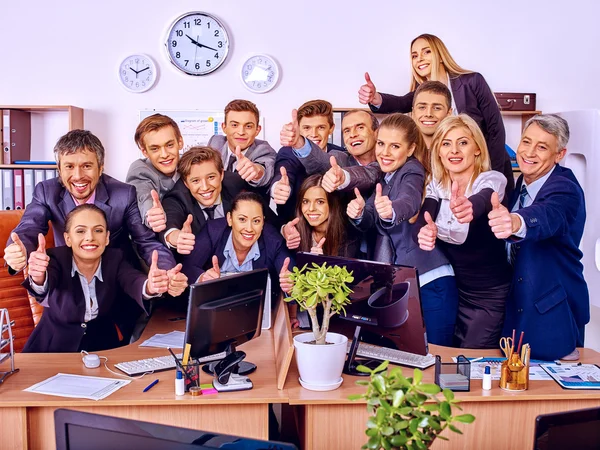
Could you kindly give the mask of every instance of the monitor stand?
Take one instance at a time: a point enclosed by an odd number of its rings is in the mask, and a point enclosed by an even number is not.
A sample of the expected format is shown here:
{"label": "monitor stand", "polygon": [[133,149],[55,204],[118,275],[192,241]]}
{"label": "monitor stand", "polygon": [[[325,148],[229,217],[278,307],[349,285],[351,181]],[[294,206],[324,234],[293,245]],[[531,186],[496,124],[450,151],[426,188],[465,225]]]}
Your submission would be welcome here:
{"label": "monitor stand", "polygon": [[367,367],[370,369],[374,369],[380,365],[382,361],[356,358],[356,354],[360,341],[361,326],[356,326],[354,334],[344,367],[342,372],[348,375],[359,376],[366,376],[370,375],[369,373],[361,372],[356,369],[359,364]]}

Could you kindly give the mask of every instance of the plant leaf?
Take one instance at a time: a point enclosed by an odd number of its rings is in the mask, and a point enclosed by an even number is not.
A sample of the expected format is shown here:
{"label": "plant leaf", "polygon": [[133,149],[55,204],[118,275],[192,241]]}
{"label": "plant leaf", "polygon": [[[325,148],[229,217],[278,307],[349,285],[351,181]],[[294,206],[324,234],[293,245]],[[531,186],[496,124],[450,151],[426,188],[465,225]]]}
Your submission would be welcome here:
{"label": "plant leaf", "polygon": [[363,373],[368,373],[370,374],[374,372],[369,368],[363,365],[358,365],[356,368],[357,371]]}
{"label": "plant leaf", "polygon": [[453,425],[451,424],[449,424],[449,428],[454,432],[459,434],[463,434],[462,431]]}
{"label": "plant leaf", "polygon": [[385,436],[390,436],[394,433],[394,429],[392,427],[388,426],[387,427],[383,427],[381,430],[381,434]]}
{"label": "plant leaf", "polygon": [[431,404],[426,404],[421,407],[426,411],[432,412],[440,410],[439,409],[439,405],[435,403]]}
{"label": "plant leaf", "polygon": [[388,366],[389,365],[389,361],[385,360],[374,369],[373,368],[373,373],[378,373],[385,370]]}
{"label": "plant leaf", "polygon": [[367,448],[370,449],[375,450],[379,450],[380,448],[380,443],[381,441],[379,436],[378,435],[376,436],[372,436],[367,443]]}
{"label": "plant leaf", "polygon": [[386,437],[382,437],[381,440],[381,448],[382,446],[384,450],[392,450],[392,446],[390,442]]}
{"label": "plant leaf", "polygon": [[446,441],[448,441],[450,440],[446,437],[439,435],[438,434],[436,438],[439,439]]}
{"label": "plant leaf", "polygon": [[370,384],[369,381],[365,380],[358,380],[354,383],[357,385],[359,385],[368,386]]}
{"label": "plant leaf", "polygon": [[378,429],[379,427],[379,426],[373,417],[369,417],[368,421],[367,422],[367,428],[370,429]]}
{"label": "plant leaf", "polygon": [[447,402],[441,402],[440,405],[440,415],[443,419],[447,420],[450,418],[451,414],[451,407],[449,403]]}
{"label": "plant leaf", "polygon": [[355,401],[363,398],[363,394],[353,394],[348,396],[348,399],[352,401]]}
{"label": "plant leaf", "polygon": [[405,435],[401,434],[399,434],[392,437],[391,436],[390,442],[393,446],[398,447],[405,445],[408,441],[408,439]]}
{"label": "plant leaf", "polygon": [[417,419],[412,419],[409,423],[409,431],[414,435],[416,432],[418,428],[419,424],[419,420]]}
{"label": "plant leaf", "polygon": [[447,401],[451,402],[454,398],[454,392],[448,389],[444,389],[442,392]]}
{"label": "plant leaf", "polygon": [[392,396],[392,405],[394,408],[398,408],[402,402],[402,401],[404,397],[404,391],[400,389],[394,392]]}
{"label": "plant leaf", "polygon": [[436,394],[440,392],[441,390],[439,386],[435,384],[420,384],[417,389],[422,392],[428,394]]}
{"label": "plant leaf", "polygon": [[368,428],[365,433],[366,433],[367,436],[371,437],[375,436],[379,434],[379,429],[377,428]]}
{"label": "plant leaf", "polygon": [[475,421],[475,417],[471,414],[464,414],[456,416],[453,419],[459,422],[466,423],[471,423]]}
{"label": "plant leaf", "polygon": [[372,376],[372,383],[375,388],[380,394],[384,394],[386,391],[385,381],[384,378],[380,375],[376,375]]}
{"label": "plant leaf", "polygon": [[407,420],[400,420],[402,421],[398,421],[395,425],[395,429],[399,431],[408,428],[409,424]]}
{"label": "plant leaf", "polygon": [[423,373],[420,369],[416,368],[414,369],[413,378],[413,385],[417,385],[422,381]]}

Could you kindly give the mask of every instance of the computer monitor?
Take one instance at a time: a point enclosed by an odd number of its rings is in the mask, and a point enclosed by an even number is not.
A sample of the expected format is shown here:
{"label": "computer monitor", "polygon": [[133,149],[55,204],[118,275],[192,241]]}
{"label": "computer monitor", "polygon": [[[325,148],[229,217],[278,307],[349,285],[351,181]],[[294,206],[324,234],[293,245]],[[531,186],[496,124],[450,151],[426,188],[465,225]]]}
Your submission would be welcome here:
{"label": "computer monitor", "polygon": [[[235,351],[235,346],[260,336],[263,310],[265,299],[268,269],[258,269],[191,285],[185,335],[185,343],[190,345],[190,357],[199,358],[226,351],[226,357],[217,363],[211,365],[220,381],[227,383],[230,374],[248,374],[257,367],[248,362],[240,363],[246,353]],[[219,373],[226,369],[228,373]]]}
{"label": "computer monitor", "polygon": [[300,269],[306,264],[310,266],[314,263],[321,265],[325,262],[331,265],[341,266],[353,272],[354,281],[349,287],[354,291],[350,296],[352,304],[346,307],[346,316],[339,315],[341,320],[333,318],[329,330],[341,333],[352,339],[357,325],[363,327],[360,336],[362,341],[379,346],[397,349],[415,354],[424,355],[428,354],[428,348],[420,298],[420,292],[417,270],[413,267],[403,266],[358,259],[318,255],[300,252],[296,258],[296,264]]}
{"label": "computer monitor", "polygon": [[540,415],[536,417],[534,450],[550,450],[575,449],[579,450],[596,449],[600,448],[600,408],[585,409]]}
{"label": "computer monitor", "polygon": [[95,450],[129,450],[133,449],[156,450],[200,450],[219,449],[242,450],[296,450],[295,445],[279,442],[258,440],[170,426],[63,409],[56,409],[54,415],[55,424],[56,446],[57,450],[74,450],[78,449]]}

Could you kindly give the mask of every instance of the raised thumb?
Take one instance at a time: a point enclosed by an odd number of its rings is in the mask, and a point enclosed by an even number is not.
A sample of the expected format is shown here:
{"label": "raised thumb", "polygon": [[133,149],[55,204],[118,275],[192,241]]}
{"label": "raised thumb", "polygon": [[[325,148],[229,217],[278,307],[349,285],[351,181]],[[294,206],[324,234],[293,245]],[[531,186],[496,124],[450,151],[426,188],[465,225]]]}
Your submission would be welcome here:
{"label": "raised thumb", "polygon": [[154,269],[158,268],[157,264],[158,262],[158,254],[157,250],[155,250],[152,252],[151,265],[151,270]]}
{"label": "raised thumb", "polygon": [[46,244],[44,235],[41,233],[39,233],[38,236],[38,247],[37,251],[40,252],[45,253],[46,249]]}
{"label": "raised thumb", "polygon": [[281,182],[287,185],[289,185],[289,180],[287,174],[286,168],[283,166],[280,167],[281,178]]}
{"label": "raised thumb", "polygon": [[368,72],[365,72],[365,79],[368,84],[373,84],[373,82],[371,80],[370,76]]}
{"label": "raised thumb", "polygon": [[153,201],[153,206],[154,208],[158,208],[161,207],[160,199],[158,193],[153,189],[151,190],[151,194]]}
{"label": "raised thumb", "polygon": [[494,210],[499,209],[500,205],[499,197],[497,192],[493,192],[491,196],[491,201],[492,207]]}
{"label": "raised thumb", "polygon": [[295,124],[297,123],[297,116],[298,114],[297,109],[293,109],[292,112],[292,123]]}
{"label": "raised thumb", "polygon": [[219,274],[220,274],[220,270],[218,258],[216,255],[213,255],[212,257],[212,261],[213,269]]}
{"label": "raised thumb", "polygon": [[290,222],[288,223],[292,226],[294,226],[298,224],[300,220],[300,219],[301,218],[297,217]]}
{"label": "raised thumb", "polygon": [[335,157],[333,156],[331,156],[330,159],[330,163],[332,168],[336,170],[340,167],[339,166]]}
{"label": "raised thumb", "polygon": [[425,220],[428,225],[434,225],[434,223],[431,216],[429,212],[426,211],[424,214],[424,216]]}
{"label": "raised thumb", "polygon": [[354,192],[357,200],[363,200],[363,198],[358,188],[354,188]]}
{"label": "raised thumb", "polygon": [[281,273],[286,273],[284,272],[288,271],[288,267],[290,262],[290,258],[288,257],[286,257],[283,264],[281,271]]}
{"label": "raised thumb", "polygon": [[193,223],[193,218],[192,214],[189,214],[186,220],[183,225],[182,229],[180,230],[186,233],[190,233],[192,232],[191,227],[192,221]]}
{"label": "raised thumb", "polygon": [[459,189],[458,183],[457,181],[453,181],[451,187],[451,200],[456,200],[456,199],[458,195],[458,187]]}
{"label": "raised thumb", "polygon": [[376,186],[376,197],[381,197],[382,195],[382,186],[379,182]]}
{"label": "raised thumb", "polygon": [[23,246],[23,244],[18,235],[16,232],[12,232],[10,236],[11,236],[12,241],[16,244],[20,246]]}
{"label": "raised thumb", "polygon": [[236,157],[239,163],[240,158],[241,160],[243,156],[241,152],[240,146],[236,146],[235,153]]}

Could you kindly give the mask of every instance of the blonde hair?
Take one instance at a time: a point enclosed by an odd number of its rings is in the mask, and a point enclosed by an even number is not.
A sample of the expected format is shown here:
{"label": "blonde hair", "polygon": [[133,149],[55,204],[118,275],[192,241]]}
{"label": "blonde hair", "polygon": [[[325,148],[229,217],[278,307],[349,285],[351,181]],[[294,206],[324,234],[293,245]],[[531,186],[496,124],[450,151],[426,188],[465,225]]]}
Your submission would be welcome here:
{"label": "blonde hair", "polygon": [[410,58],[413,78],[412,76],[410,87],[410,91],[414,91],[418,85],[428,80],[417,74],[412,63],[412,47],[416,40],[423,39],[428,43],[431,50],[431,61],[432,59],[430,81],[443,81],[437,79],[440,63],[443,65],[447,73],[453,77],[473,72],[460,67],[450,54],[447,48],[441,39],[434,35],[430,34],[421,34],[411,41],[409,54]]}
{"label": "blonde hair", "polygon": [[491,170],[491,166],[488,148],[484,136],[476,122],[472,118],[465,114],[461,114],[457,116],[451,116],[444,118],[433,135],[431,153],[431,164],[433,179],[439,182],[447,189],[451,189],[451,182],[449,174],[441,161],[439,152],[442,142],[450,131],[459,128],[467,129],[481,153],[475,156],[474,170],[469,186],[483,172]]}

